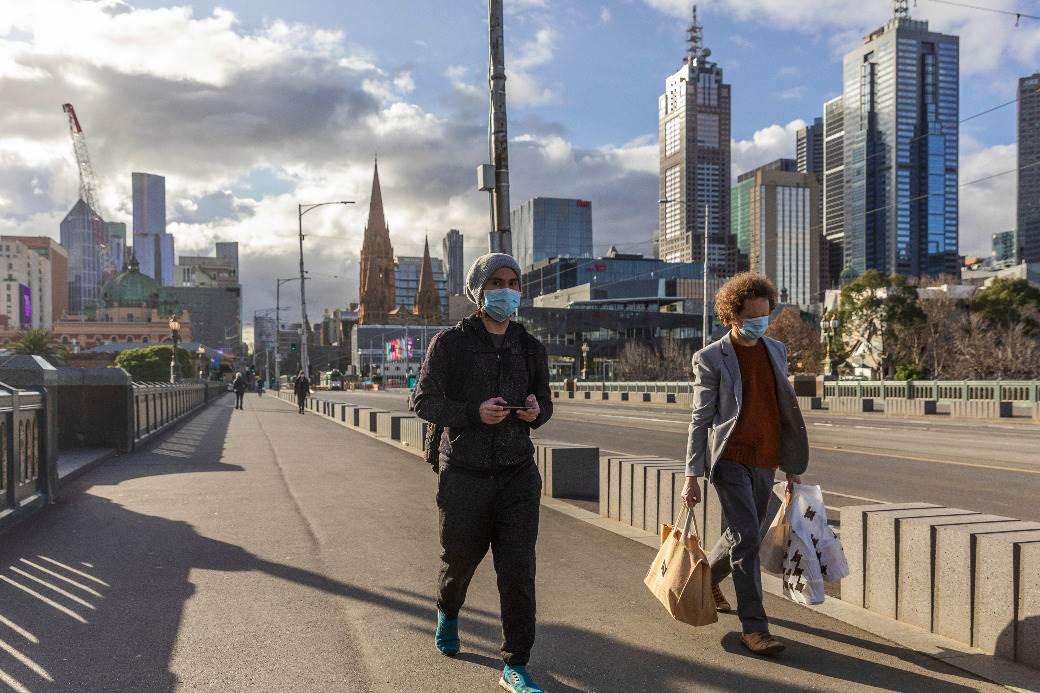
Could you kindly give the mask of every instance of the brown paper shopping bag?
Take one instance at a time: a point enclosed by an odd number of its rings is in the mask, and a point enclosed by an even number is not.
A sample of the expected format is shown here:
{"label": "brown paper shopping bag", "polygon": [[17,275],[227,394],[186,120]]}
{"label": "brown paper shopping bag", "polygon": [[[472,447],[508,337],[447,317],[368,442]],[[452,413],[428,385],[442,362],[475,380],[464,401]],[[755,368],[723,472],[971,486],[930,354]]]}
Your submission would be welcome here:
{"label": "brown paper shopping bag", "polygon": [[[718,621],[711,589],[710,567],[701,546],[693,514],[684,507],[674,525],[662,524],[662,545],[643,582],[676,620],[695,626],[707,625]],[[680,520],[684,520],[683,526],[679,526]]]}

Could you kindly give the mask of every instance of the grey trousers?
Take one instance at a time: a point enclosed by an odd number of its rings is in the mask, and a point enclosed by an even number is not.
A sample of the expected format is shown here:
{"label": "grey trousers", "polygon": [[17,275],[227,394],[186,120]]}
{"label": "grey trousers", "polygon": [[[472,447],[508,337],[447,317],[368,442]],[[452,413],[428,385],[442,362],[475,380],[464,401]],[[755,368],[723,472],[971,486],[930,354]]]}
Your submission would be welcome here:
{"label": "grey trousers", "polygon": [[441,550],[437,606],[448,618],[456,618],[463,605],[472,576],[489,549],[492,553],[499,591],[503,633],[502,656],[507,665],[526,665],[535,639],[536,615],[535,590],[536,558],[535,550],[539,521],[541,479],[536,465],[532,463],[521,468],[493,475],[468,472],[448,465],[440,470],[437,497]]}
{"label": "grey trousers", "polygon": [[768,509],[775,473],[773,469],[745,465],[721,460],[715,469],[713,481],[727,526],[708,556],[713,584],[718,584],[732,572],[737,599],[737,611],[744,633],[768,631],[768,621],[763,607],[760,566],[759,561],[760,527]]}

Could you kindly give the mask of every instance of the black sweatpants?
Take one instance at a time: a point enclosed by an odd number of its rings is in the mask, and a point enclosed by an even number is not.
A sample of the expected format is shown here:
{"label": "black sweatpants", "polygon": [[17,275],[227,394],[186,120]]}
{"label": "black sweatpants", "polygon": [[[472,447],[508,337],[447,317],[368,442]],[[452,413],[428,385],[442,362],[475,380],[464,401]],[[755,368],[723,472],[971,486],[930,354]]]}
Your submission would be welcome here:
{"label": "black sweatpants", "polygon": [[236,409],[242,409],[243,407],[244,392],[240,392],[236,391]]}
{"label": "black sweatpants", "polygon": [[297,395],[297,400],[300,413],[304,413],[304,411],[306,404],[306,396]]}
{"label": "black sweatpants", "polygon": [[503,634],[502,655],[506,665],[526,665],[535,639],[536,615],[535,586],[537,540],[541,487],[541,479],[536,465],[530,463],[521,468],[490,476],[446,466],[440,471],[437,498],[441,547],[441,566],[439,574],[437,607],[449,618],[456,618],[463,605],[472,576],[490,547],[492,551],[499,592]]}

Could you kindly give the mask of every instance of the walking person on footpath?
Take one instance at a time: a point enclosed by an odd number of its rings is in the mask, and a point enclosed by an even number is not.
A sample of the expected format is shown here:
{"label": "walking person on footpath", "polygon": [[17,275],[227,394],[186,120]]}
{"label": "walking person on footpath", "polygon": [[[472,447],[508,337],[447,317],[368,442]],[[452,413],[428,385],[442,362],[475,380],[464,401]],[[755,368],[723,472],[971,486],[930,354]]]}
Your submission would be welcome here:
{"label": "walking person on footpath", "polygon": [[297,399],[300,414],[303,414],[305,409],[305,402],[310,393],[310,381],[301,369],[294,381],[294,392]]}
{"label": "walking person on footpath", "polygon": [[454,656],[460,651],[459,616],[474,571],[491,548],[499,589],[503,636],[501,651],[505,665],[499,685],[515,693],[542,693],[526,669],[535,638],[536,614],[535,589],[536,553],[541,485],[529,431],[543,425],[553,415],[546,348],[520,324],[510,320],[520,306],[520,267],[510,255],[494,253],[478,258],[468,272],[465,293],[478,308],[476,313],[431,339],[413,396],[417,416],[444,429],[439,439],[439,474],[437,496],[441,558],[438,585],[435,645],[443,655]]}
{"label": "walking person on footpath", "polygon": [[727,527],[709,555],[714,597],[718,611],[732,611],[718,585],[731,572],[737,597],[737,613],[742,625],[741,643],[754,654],[773,655],[783,651],[784,645],[770,634],[763,605],[759,559],[760,525],[768,505],[776,470],[785,472],[789,491],[807,467],[809,450],[805,426],[793,388],[787,378],[787,356],[784,344],[764,335],[778,294],[768,277],[748,272],[734,276],[719,291],[715,300],[717,318],[731,328],[727,335],[693,355],[694,386],[692,412],[686,459],[686,480],[682,495],[686,507],[692,507],[701,501],[701,478],[706,474],[716,490]]}
{"label": "walking person on footpath", "polygon": [[247,386],[247,382],[240,372],[235,375],[232,385],[236,398],[236,403],[235,408],[240,410],[243,409],[243,401]]}

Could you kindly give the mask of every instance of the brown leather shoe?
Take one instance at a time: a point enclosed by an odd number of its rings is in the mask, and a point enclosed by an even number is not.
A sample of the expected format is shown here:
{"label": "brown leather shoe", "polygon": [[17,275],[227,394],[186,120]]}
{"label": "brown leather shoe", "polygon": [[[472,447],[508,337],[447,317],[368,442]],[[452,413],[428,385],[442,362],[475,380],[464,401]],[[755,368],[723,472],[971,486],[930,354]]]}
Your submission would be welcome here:
{"label": "brown leather shoe", "polygon": [[741,639],[741,643],[750,651],[755,654],[768,656],[778,654],[786,648],[783,643],[776,639],[767,632],[743,633]]}
{"label": "brown leather shoe", "polygon": [[717,611],[727,613],[732,612],[732,607],[718,585],[713,585],[712,590],[715,606]]}

